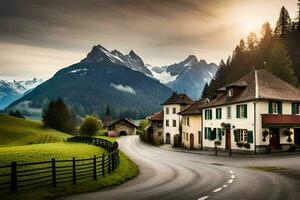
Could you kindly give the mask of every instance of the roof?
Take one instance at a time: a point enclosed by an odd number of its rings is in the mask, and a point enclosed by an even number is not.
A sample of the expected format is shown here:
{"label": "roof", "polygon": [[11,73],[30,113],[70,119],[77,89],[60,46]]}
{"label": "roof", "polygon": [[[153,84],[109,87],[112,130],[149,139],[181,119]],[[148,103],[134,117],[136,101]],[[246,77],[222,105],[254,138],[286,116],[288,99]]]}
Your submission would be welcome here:
{"label": "roof", "polygon": [[[293,101],[300,102],[300,91],[299,89],[284,81],[278,77],[267,71],[263,69],[258,69],[260,70],[255,70],[249,73],[243,77],[239,80],[217,90],[219,92],[216,98],[212,99],[210,103],[204,106],[206,107],[210,107],[228,104],[243,102],[249,101],[257,99],[275,100],[286,101]],[[239,93],[231,98],[228,98],[225,90],[232,87],[238,87],[241,89]]]}
{"label": "roof", "polygon": [[300,116],[298,115],[286,115],[266,114],[262,114],[262,121],[263,127],[272,127],[276,126],[276,127],[300,125]]}
{"label": "roof", "polygon": [[178,113],[180,115],[193,115],[202,114],[202,108],[208,103],[207,98],[206,98],[196,101],[192,104],[183,110]]}
{"label": "roof", "polygon": [[183,93],[179,94],[178,94],[175,92],[173,92],[172,96],[163,103],[161,104],[164,105],[170,105],[174,104],[187,105],[191,105],[193,102],[193,100],[187,95]]}
{"label": "roof", "polygon": [[154,121],[163,121],[164,117],[164,112],[162,111],[155,113],[154,114],[150,116],[149,120]]}
{"label": "roof", "polygon": [[138,127],[131,119],[125,118],[119,118],[121,119],[111,121],[111,123],[106,126],[109,127],[110,127],[119,122],[123,120],[136,127],[137,129]]}

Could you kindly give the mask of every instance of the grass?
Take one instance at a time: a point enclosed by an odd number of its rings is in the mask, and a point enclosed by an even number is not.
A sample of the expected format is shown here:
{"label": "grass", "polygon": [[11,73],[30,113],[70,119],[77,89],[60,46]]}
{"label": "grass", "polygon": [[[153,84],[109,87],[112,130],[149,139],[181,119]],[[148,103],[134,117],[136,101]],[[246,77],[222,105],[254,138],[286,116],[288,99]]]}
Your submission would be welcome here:
{"label": "grass", "polygon": [[139,172],[137,165],[127,158],[124,153],[120,152],[120,163],[117,169],[109,176],[101,177],[96,181],[90,180],[82,182],[78,182],[76,186],[70,183],[62,185],[58,185],[56,188],[48,187],[37,189],[33,191],[25,191],[20,193],[12,194],[0,195],[4,199],[10,200],[17,199],[29,200],[46,199],[55,199],[62,196],[71,195],[81,193],[91,192],[96,191],[109,186],[119,185],[135,177]]}
{"label": "grass", "polygon": [[42,123],[37,121],[28,120],[4,115],[0,115],[0,147],[19,146],[31,144],[45,143],[56,142],[60,142],[66,140],[70,135],[48,128],[43,127]]}
{"label": "grass", "polygon": [[283,170],[284,168],[273,166],[248,166],[247,168],[260,171],[271,172],[277,172]]}
{"label": "grass", "polygon": [[9,164],[13,161],[17,161],[19,163],[37,162],[42,161],[47,161],[53,158],[57,160],[72,159],[72,157],[79,158],[91,158],[95,155],[100,155],[106,151],[103,149],[96,146],[79,143],[70,143],[66,142],[64,143],[56,143],[40,144],[20,146],[12,147],[8,147],[0,148],[0,165],[4,165]]}

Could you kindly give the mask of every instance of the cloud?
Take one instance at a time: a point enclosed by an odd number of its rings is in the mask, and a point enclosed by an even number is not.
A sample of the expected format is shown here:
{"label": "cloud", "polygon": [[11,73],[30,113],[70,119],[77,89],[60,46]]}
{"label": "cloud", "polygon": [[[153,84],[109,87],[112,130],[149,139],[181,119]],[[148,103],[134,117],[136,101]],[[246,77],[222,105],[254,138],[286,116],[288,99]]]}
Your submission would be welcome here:
{"label": "cloud", "polygon": [[9,110],[17,110],[21,112],[22,114],[30,116],[41,116],[42,114],[42,109],[36,108],[32,108],[31,105],[31,101],[25,101],[21,102],[15,106],[11,109]]}
{"label": "cloud", "polygon": [[120,84],[117,85],[113,83],[109,84],[116,89],[120,91],[125,92],[136,95],[136,93],[134,89],[132,87],[125,85],[124,86]]}

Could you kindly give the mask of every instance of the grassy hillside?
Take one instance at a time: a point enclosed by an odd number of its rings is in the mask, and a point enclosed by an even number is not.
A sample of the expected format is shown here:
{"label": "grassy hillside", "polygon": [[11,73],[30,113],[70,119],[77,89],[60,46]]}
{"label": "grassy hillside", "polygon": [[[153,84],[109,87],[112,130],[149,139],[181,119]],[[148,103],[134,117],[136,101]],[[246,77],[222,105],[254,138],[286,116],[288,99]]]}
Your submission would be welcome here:
{"label": "grassy hillside", "polygon": [[0,115],[0,147],[18,146],[23,145],[33,144],[46,143],[63,141],[70,136],[70,135],[51,129],[43,127],[41,122],[34,121],[17,118],[3,115]]}

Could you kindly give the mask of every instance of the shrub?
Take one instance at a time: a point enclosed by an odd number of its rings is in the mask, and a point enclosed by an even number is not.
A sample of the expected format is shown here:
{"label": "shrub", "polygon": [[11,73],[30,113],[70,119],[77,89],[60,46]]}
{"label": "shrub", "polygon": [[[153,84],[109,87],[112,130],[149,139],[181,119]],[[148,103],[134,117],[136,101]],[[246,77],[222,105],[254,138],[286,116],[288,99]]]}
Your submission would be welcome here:
{"label": "shrub", "polygon": [[181,139],[181,135],[177,134],[175,135],[174,136],[174,145],[172,146],[177,147],[181,147],[182,140]]}
{"label": "shrub", "polygon": [[289,147],[289,151],[292,152],[296,151],[297,147],[297,145],[292,145]]}
{"label": "shrub", "polygon": [[238,142],[235,144],[239,147],[243,147],[244,144],[242,142]]}
{"label": "shrub", "polygon": [[244,147],[248,149],[250,149],[250,144],[248,143],[244,143]]}
{"label": "shrub", "polygon": [[21,113],[21,112],[17,110],[14,112],[15,111],[10,111],[9,113],[9,117],[10,116],[26,119],[25,118]]}
{"label": "shrub", "polygon": [[103,128],[103,124],[102,122],[97,116],[87,115],[83,120],[80,126],[79,131],[81,135],[88,135],[90,137],[96,135],[96,134],[99,130]]}

